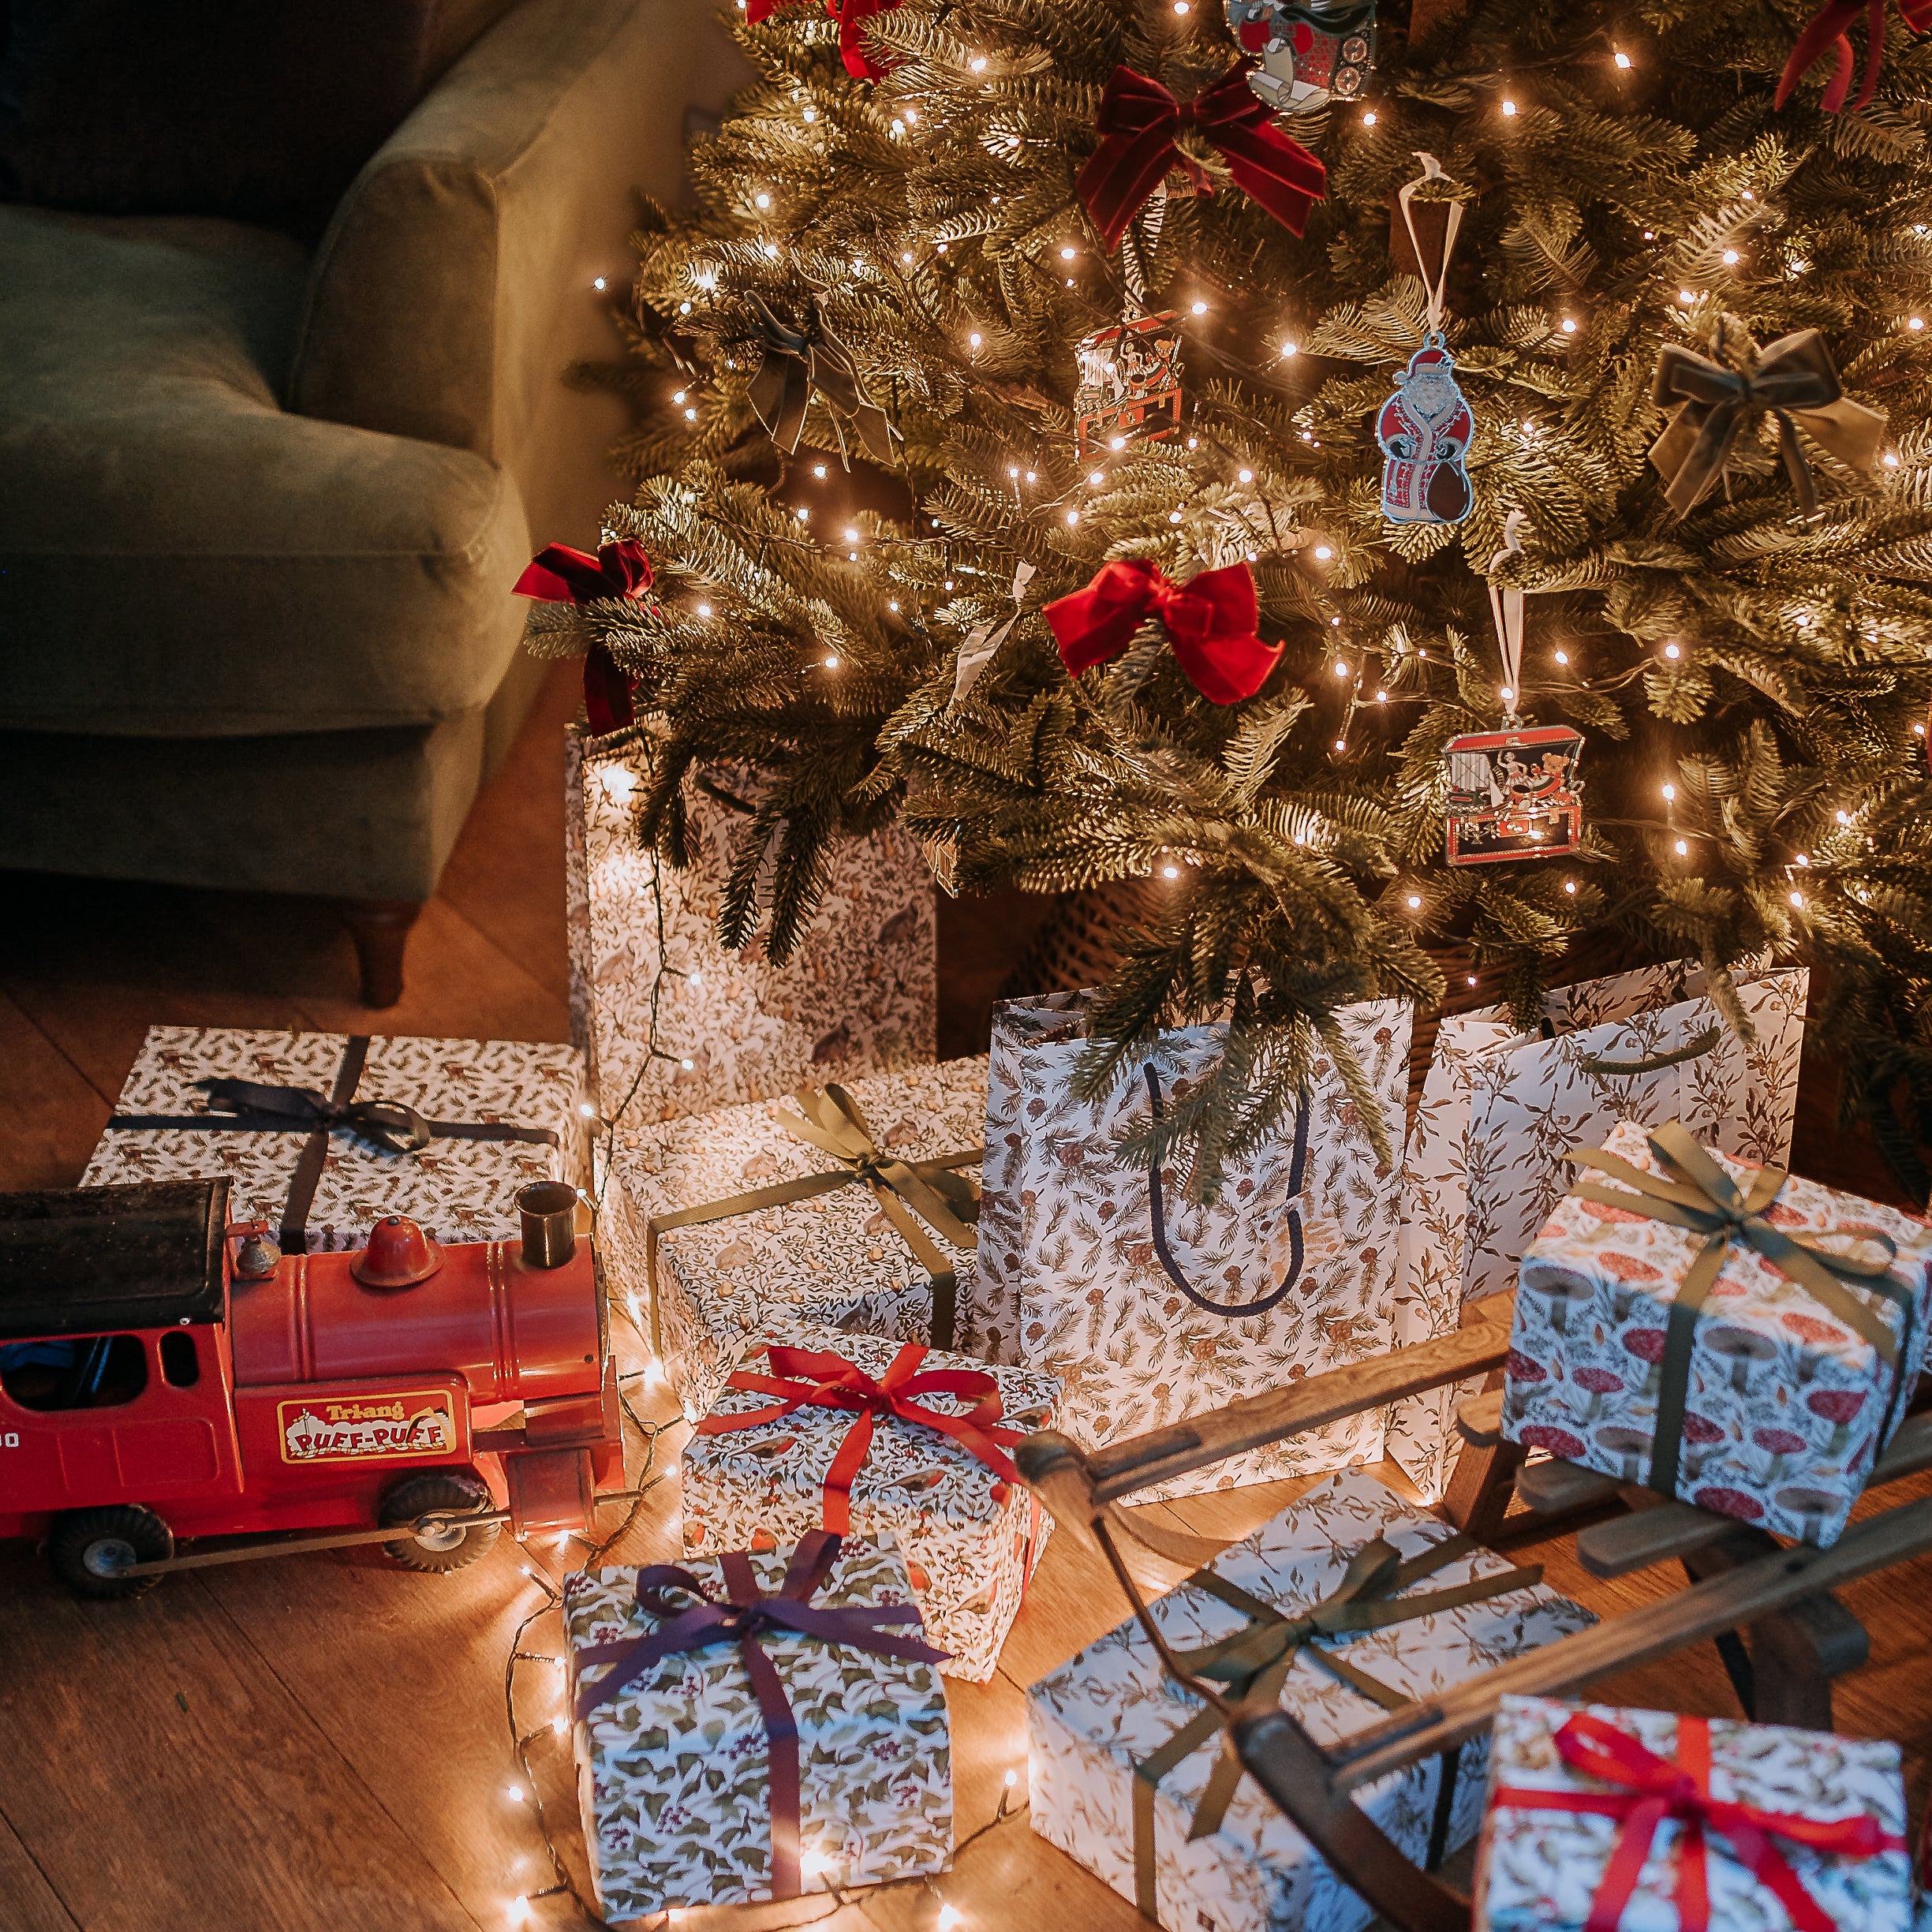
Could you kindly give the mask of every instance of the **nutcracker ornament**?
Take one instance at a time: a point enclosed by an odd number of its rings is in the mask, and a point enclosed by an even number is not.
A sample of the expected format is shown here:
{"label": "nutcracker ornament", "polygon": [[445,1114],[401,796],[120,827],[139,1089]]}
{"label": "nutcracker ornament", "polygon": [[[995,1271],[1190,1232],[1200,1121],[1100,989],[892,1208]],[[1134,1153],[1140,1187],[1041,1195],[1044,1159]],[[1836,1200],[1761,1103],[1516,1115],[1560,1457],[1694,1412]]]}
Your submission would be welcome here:
{"label": "nutcracker ornament", "polygon": [[1077,346],[1079,379],[1074,402],[1077,455],[1082,462],[1104,451],[1121,450],[1130,439],[1163,439],[1179,429],[1181,409],[1181,336],[1177,314],[1164,311],[1087,336]]}
{"label": "nutcracker ornament", "polygon": [[1225,0],[1228,25],[1240,47],[1259,62],[1248,76],[1249,86],[1276,113],[1314,109],[1330,99],[1349,100],[1359,96],[1374,63],[1376,0]]}

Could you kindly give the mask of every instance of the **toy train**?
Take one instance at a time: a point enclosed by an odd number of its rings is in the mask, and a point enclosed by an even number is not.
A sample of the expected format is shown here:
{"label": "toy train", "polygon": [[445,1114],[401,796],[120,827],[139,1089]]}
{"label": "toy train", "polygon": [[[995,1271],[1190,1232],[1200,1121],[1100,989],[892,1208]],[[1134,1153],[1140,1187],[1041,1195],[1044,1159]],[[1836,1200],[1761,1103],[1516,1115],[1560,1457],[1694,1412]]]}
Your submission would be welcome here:
{"label": "toy train", "polygon": [[546,1182],[520,1190],[522,1242],[438,1244],[400,1216],[379,1222],[361,1251],[282,1257],[258,1229],[228,1224],[226,1180],[199,1180],[0,1196],[0,1537],[43,1538],[53,1570],[79,1596],[102,1599],[134,1595],[170,1569],[260,1549],[177,1556],[174,1539],[345,1529],[275,1546],[379,1541],[397,1562],[417,1571],[452,1571],[484,1554],[507,1519],[514,1534],[589,1528],[600,1489],[623,1478],[621,1412],[600,1276],[570,1187]]}

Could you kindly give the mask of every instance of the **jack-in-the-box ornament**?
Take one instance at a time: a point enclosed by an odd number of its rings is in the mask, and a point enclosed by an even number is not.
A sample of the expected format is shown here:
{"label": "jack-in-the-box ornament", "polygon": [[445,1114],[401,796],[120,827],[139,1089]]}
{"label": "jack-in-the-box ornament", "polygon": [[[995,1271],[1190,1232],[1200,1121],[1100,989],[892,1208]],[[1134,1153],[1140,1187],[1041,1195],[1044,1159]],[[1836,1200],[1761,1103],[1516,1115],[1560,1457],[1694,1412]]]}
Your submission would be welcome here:
{"label": "jack-in-the-box ornament", "polygon": [[1225,0],[1228,24],[1240,47],[1259,62],[1248,75],[1249,86],[1275,111],[1298,111],[1317,107],[1330,98],[1347,100],[1359,96],[1374,62],[1377,0]]}
{"label": "jack-in-the-box ornament", "polygon": [[1079,377],[1074,402],[1077,455],[1083,462],[1104,450],[1119,450],[1130,440],[1158,440],[1176,432],[1181,416],[1181,335],[1177,314],[1166,312],[1140,318],[1088,336],[1076,346]]}

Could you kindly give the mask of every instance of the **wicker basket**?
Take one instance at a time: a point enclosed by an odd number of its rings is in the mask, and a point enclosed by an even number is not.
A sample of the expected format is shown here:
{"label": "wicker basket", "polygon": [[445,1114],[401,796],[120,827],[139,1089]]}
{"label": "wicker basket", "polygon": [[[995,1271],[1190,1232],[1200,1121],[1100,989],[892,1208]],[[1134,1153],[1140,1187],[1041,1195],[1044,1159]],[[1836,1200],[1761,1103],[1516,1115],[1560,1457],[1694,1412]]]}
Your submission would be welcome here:
{"label": "wicker basket", "polygon": [[1161,904],[1161,888],[1156,880],[1125,880],[1063,894],[1002,983],[1000,997],[1011,998],[1097,987],[1110,977],[1122,958],[1122,940],[1125,933],[1147,920]]}

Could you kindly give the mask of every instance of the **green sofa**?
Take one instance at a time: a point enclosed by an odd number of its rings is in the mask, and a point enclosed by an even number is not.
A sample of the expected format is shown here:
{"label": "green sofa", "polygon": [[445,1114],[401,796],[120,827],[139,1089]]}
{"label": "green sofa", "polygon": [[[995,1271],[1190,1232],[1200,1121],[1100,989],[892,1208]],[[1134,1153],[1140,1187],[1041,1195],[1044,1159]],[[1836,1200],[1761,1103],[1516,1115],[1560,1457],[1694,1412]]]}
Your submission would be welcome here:
{"label": "green sofa", "polygon": [[702,0],[524,0],[472,44],[362,169],[313,250],[276,228],[194,215],[105,216],[0,205],[0,867],[327,895],[342,902],[357,940],[369,1004],[400,997],[403,943],[469,809],[533,696],[540,669],[518,646],[525,607],[510,588],[534,549],[552,540],[595,547],[600,512],[618,489],[605,456],[625,423],[617,400],[566,386],[568,365],[614,351],[611,307],[629,286],[634,186],[675,197],[688,108],[720,106],[740,70]]}

